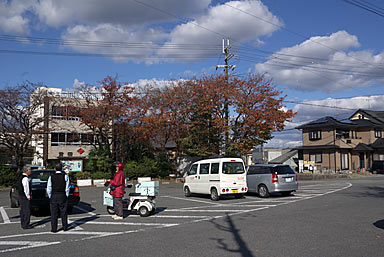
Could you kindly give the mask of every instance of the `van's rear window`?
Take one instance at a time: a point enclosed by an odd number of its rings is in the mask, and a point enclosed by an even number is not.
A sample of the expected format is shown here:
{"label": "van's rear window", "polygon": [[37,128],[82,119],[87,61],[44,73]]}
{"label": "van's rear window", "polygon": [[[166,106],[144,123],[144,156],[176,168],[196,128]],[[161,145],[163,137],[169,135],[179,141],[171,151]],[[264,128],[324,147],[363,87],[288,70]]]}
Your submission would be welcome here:
{"label": "van's rear window", "polygon": [[278,167],[271,167],[272,174],[273,173],[277,173],[278,175],[289,174],[295,174],[295,172],[289,167],[291,166],[280,166]]}
{"label": "van's rear window", "polygon": [[242,162],[224,162],[223,165],[222,173],[225,174],[241,174],[245,172],[245,170]]}

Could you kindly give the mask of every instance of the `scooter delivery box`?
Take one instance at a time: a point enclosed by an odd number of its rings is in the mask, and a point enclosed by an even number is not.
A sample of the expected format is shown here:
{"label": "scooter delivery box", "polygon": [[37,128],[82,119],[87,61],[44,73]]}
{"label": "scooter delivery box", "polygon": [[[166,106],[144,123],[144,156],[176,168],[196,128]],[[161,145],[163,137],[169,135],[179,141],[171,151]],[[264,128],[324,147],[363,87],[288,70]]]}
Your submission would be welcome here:
{"label": "scooter delivery box", "polygon": [[103,205],[104,205],[108,206],[113,207],[113,198],[110,194],[108,189],[107,191],[104,191],[103,200]]}
{"label": "scooter delivery box", "polygon": [[142,195],[153,196],[157,196],[159,193],[159,181],[144,181],[135,185],[135,193],[138,193]]}

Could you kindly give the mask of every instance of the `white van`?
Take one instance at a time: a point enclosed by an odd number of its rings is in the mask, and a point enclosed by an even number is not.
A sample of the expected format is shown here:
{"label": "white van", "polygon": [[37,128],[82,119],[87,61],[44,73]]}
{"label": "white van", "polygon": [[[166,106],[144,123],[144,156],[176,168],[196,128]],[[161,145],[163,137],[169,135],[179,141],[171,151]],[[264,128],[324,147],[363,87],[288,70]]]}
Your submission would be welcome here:
{"label": "white van", "polygon": [[205,194],[210,194],[212,200],[215,201],[219,200],[220,195],[227,195],[231,194],[240,199],[247,191],[246,176],[244,163],[241,158],[218,158],[216,159],[208,159],[199,161],[192,164],[185,178],[185,182],[183,188],[186,197],[189,197],[192,193]]}

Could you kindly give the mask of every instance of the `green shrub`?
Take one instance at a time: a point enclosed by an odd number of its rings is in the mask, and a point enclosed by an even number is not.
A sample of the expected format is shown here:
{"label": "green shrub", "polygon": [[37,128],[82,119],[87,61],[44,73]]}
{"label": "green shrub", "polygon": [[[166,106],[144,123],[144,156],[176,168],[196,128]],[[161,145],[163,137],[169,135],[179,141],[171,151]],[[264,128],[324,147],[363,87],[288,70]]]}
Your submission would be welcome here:
{"label": "green shrub", "polygon": [[17,173],[8,166],[4,165],[0,165],[0,185],[3,186],[9,186],[16,181],[17,177]]}
{"label": "green shrub", "polygon": [[91,173],[91,178],[94,179],[110,179],[111,177],[111,173],[109,172],[103,172],[97,171],[99,172],[95,172]]}
{"label": "green shrub", "polygon": [[80,179],[90,179],[91,177],[91,173],[89,172],[76,172],[75,174],[74,172],[74,176],[77,180]]}
{"label": "green shrub", "polygon": [[86,170],[94,171],[107,172],[112,169],[113,169],[113,160],[110,156],[110,152],[106,149],[101,149],[95,148],[90,151],[85,167],[86,165]]}
{"label": "green shrub", "polygon": [[139,177],[143,177],[160,178],[168,176],[170,173],[174,172],[174,168],[172,164],[168,160],[165,155],[159,155],[156,160],[151,159],[145,156],[140,162],[133,161],[126,163],[124,169],[126,177],[128,177],[131,179],[136,179]]}

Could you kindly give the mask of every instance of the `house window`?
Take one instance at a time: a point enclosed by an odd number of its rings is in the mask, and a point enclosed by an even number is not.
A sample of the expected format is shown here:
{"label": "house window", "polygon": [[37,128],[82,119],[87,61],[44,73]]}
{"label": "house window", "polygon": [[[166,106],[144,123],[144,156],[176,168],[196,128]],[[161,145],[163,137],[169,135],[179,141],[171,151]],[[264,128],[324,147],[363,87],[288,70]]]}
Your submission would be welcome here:
{"label": "house window", "polygon": [[321,138],[321,130],[316,130],[314,131],[309,131],[309,139],[312,140],[320,140]]}
{"label": "house window", "polygon": [[69,152],[67,153],[68,157],[72,157],[73,156],[73,152]]}
{"label": "house window", "polygon": [[382,138],[382,130],[375,129],[375,138]]}
{"label": "house window", "polygon": [[94,135],[90,134],[86,134],[68,133],[51,133],[51,146],[66,145],[80,145],[80,144],[84,145],[88,145],[94,143],[95,139]]}
{"label": "house window", "polygon": [[314,161],[316,163],[322,163],[322,154],[320,153],[314,153],[310,154],[310,161]]}
{"label": "house window", "polygon": [[66,134],[64,133],[51,133],[51,146],[65,145],[66,141]]}
{"label": "house window", "polygon": [[377,153],[373,154],[373,160],[378,161],[383,161],[384,159],[384,154],[382,153]]}
{"label": "house window", "polygon": [[342,153],[341,156],[341,169],[345,170],[348,169],[349,169],[349,160],[348,153]]}

